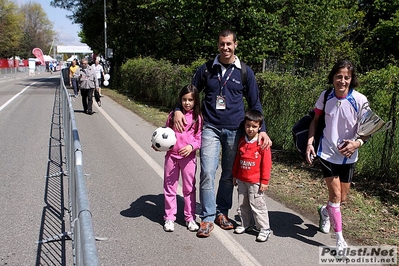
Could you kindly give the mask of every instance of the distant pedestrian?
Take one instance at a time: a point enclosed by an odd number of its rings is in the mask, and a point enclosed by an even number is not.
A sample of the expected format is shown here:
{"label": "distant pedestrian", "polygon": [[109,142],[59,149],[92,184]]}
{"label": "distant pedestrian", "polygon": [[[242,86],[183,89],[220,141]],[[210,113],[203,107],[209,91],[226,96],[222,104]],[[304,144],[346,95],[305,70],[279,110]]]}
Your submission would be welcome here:
{"label": "distant pedestrian", "polygon": [[237,226],[233,232],[240,234],[244,233],[247,229],[251,228],[255,222],[256,227],[259,231],[256,241],[263,242],[267,241],[271,234],[268,211],[266,203],[265,191],[268,189],[272,166],[271,149],[262,149],[258,142],[259,133],[264,119],[262,114],[254,109],[246,112],[244,123],[245,136],[241,137],[238,146],[238,150],[235,159],[233,169],[233,181],[234,185],[238,185],[238,208],[237,212],[241,219],[241,226]]}
{"label": "distant pedestrian", "polygon": [[52,75],[53,69],[53,62],[50,61],[49,64],[49,71]]}
{"label": "distant pedestrian", "polygon": [[96,77],[98,80],[99,87],[98,92],[101,98],[102,95],[101,92],[101,82],[103,77],[104,79],[104,70],[102,65],[100,64],[99,63],[99,59],[96,59],[95,62],[94,66],[91,66],[95,69]]}
{"label": "distant pedestrian", "polygon": [[70,67],[69,68],[69,82],[71,87],[72,85],[74,92],[74,96],[77,97],[78,97],[79,88],[78,85],[78,77],[76,74],[79,68],[79,66],[77,62],[77,59],[73,59],[73,60]]}
{"label": "distant pedestrian", "polygon": [[187,123],[182,132],[177,130],[173,120],[174,114],[174,110],[169,114],[166,125],[174,130],[177,138],[177,141],[173,148],[166,153],[164,167],[164,195],[165,201],[164,230],[168,232],[174,231],[174,223],[176,219],[177,207],[177,191],[179,176],[181,172],[184,203],[184,216],[188,230],[196,232],[199,228],[195,220],[196,204],[196,151],[201,147],[202,119],[200,108],[200,102],[199,93],[195,86],[191,85],[186,85],[181,90],[179,94],[179,102],[182,107],[182,111]]}
{"label": "distant pedestrian", "polygon": [[81,92],[83,108],[84,108],[84,112],[90,115],[92,115],[93,91],[94,89],[98,89],[98,80],[96,77],[95,73],[94,68],[88,65],[88,60],[83,58],[82,63],[82,68],[78,69],[79,70],[75,73],[78,77],[79,81],[79,85]]}

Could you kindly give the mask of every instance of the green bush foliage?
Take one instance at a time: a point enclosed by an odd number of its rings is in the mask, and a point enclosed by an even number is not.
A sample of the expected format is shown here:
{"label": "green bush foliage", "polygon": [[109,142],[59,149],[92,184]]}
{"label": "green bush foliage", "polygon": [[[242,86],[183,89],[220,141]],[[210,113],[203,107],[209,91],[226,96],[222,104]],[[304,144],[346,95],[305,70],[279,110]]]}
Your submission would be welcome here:
{"label": "green bush foliage", "polygon": [[273,138],[273,144],[275,148],[287,150],[294,150],[291,129],[297,120],[313,108],[315,101],[325,87],[321,84],[319,79],[312,77],[302,78],[288,73],[264,72],[256,76],[258,82],[263,109],[266,120],[268,134]]}
{"label": "green bush foliage", "polygon": [[163,60],[157,60],[148,57],[144,58],[130,59],[122,65],[121,70],[122,85],[120,89],[123,93],[132,98],[138,100],[162,105],[170,108],[176,105],[178,93],[181,87],[190,82],[192,74],[187,72],[186,68],[174,65],[167,61]]}
{"label": "green bush foliage", "polygon": [[374,70],[360,77],[360,86],[359,91],[366,95],[369,101],[372,110],[385,121],[392,121],[392,128],[384,133],[378,133],[374,135],[366,145],[362,147],[362,159],[358,164],[359,171],[367,173],[374,174],[375,179],[381,181],[389,180],[397,183],[399,180],[399,155],[397,147],[398,145],[398,133],[397,119],[399,115],[398,105],[399,77],[399,67],[391,65],[386,66],[388,67],[378,70]]}

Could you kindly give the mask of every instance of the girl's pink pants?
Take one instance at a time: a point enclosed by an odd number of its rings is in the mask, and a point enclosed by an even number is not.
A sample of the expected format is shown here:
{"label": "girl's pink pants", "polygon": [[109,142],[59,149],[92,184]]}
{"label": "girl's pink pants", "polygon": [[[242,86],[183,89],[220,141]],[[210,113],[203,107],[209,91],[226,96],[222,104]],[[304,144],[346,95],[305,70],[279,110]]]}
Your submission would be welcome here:
{"label": "girl's pink pants", "polygon": [[190,221],[195,220],[196,206],[196,180],[195,176],[196,172],[196,153],[192,152],[189,156],[178,159],[171,157],[168,153],[165,157],[164,172],[164,188],[165,210],[164,220],[176,220],[177,206],[177,189],[180,172],[182,177],[182,189],[184,201],[184,213],[185,221],[189,222]]}

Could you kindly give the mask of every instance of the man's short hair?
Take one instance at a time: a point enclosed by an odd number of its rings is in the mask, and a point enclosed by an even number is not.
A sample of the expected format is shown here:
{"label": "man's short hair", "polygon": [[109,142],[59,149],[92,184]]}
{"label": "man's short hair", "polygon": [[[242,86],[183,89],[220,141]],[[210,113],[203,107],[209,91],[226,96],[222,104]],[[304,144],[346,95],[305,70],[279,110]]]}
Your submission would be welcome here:
{"label": "man's short hair", "polygon": [[222,35],[222,37],[226,37],[230,35],[233,35],[233,41],[235,42],[237,41],[237,37],[235,32],[231,30],[227,29],[223,30],[219,33],[218,40]]}

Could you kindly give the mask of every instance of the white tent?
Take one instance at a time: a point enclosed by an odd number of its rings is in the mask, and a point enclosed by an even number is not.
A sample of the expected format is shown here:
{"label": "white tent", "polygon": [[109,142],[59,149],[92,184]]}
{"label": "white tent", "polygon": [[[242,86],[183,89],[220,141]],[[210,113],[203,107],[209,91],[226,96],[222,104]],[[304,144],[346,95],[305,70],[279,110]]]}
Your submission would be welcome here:
{"label": "white tent", "polygon": [[75,59],[77,59],[77,56],[76,55],[72,55],[71,57],[67,59],[67,62],[71,62]]}
{"label": "white tent", "polygon": [[57,51],[57,53],[72,53],[77,54],[75,53],[90,54],[94,52],[86,45],[82,46],[58,46],[56,47]]}
{"label": "white tent", "polygon": [[[56,60],[52,58],[52,57],[48,55],[44,55],[44,61],[47,62],[52,62],[56,61]],[[40,62],[40,61],[37,57],[36,60],[35,58],[36,62]]]}
{"label": "white tent", "polygon": [[56,61],[56,60],[52,58],[52,57],[48,55],[44,55],[44,61],[47,62],[51,62]]}

